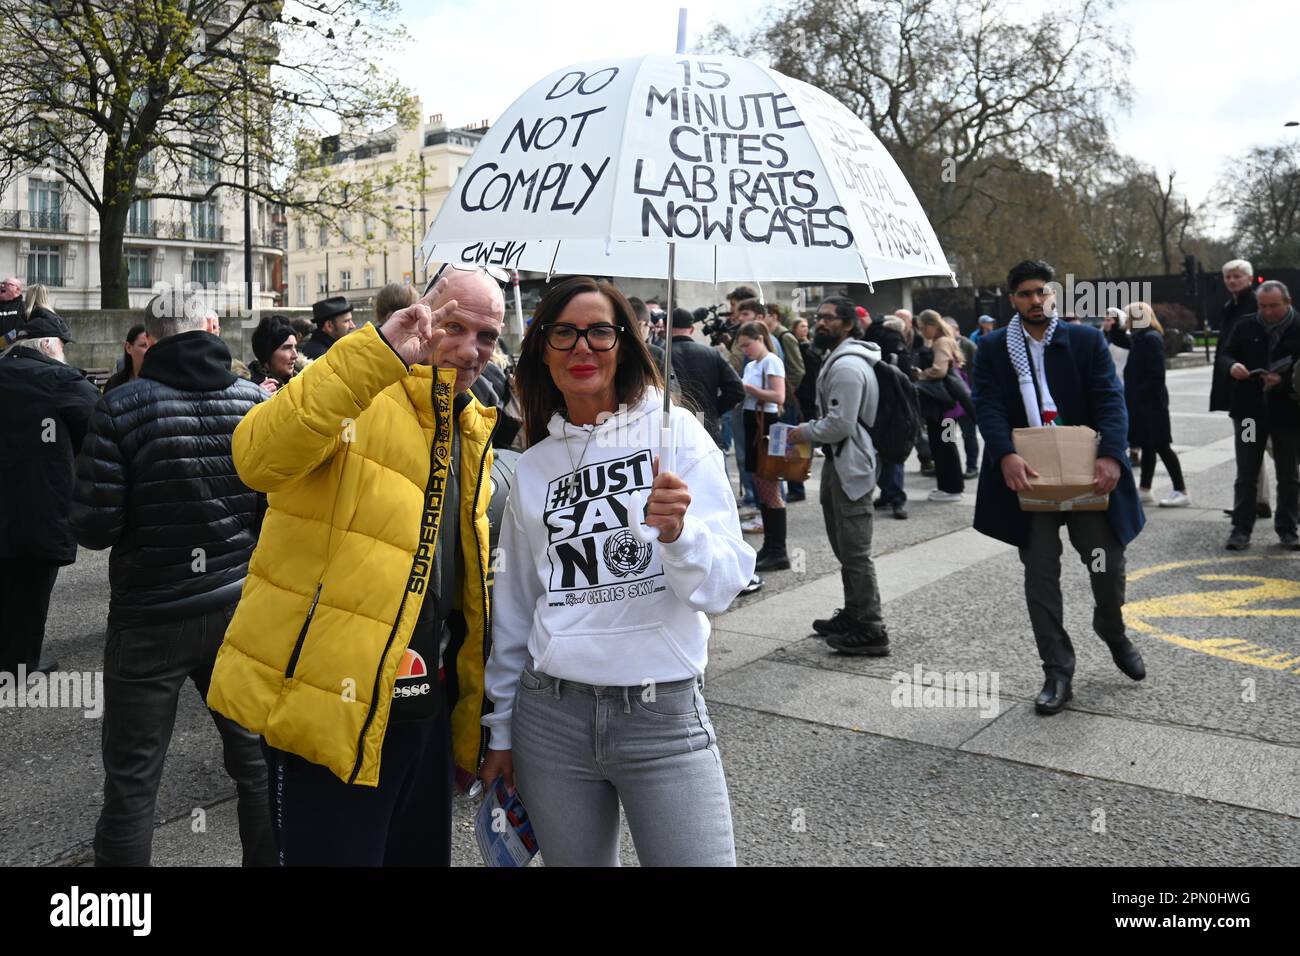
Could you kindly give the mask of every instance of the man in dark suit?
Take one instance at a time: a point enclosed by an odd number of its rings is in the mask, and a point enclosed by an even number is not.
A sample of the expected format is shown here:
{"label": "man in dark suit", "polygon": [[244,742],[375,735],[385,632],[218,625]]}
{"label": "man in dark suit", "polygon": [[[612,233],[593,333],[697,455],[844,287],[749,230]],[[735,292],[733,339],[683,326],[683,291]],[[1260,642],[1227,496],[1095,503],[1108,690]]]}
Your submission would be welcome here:
{"label": "man in dark suit", "polygon": [[1218,369],[1230,381],[1229,410],[1235,429],[1236,474],[1232,532],[1226,546],[1230,551],[1248,548],[1256,517],[1257,484],[1267,441],[1272,439],[1277,481],[1277,507],[1273,521],[1281,545],[1289,550],[1300,550],[1300,474],[1297,462],[1300,457],[1300,400],[1292,388],[1293,368],[1300,360],[1300,323],[1287,286],[1275,280],[1262,283],[1257,290],[1257,314],[1237,320],[1219,352]]}
{"label": "man in dark suit", "polygon": [[[1140,531],[1145,521],[1126,454],[1128,423],[1125,398],[1103,335],[1091,326],[1067,324],[1043,309],[1054,272],[1046,262],[1025,261],[1012,268],[1008,278],[1011,302],[1018,312],[1009,326],[982,335],[974,368],[974,400],[986,450],[979,478],[974,526],[982,533],[1017,546],[1024,569],[1028,611],[1047,681],[1034,703],[1040,714],[1056,714],[1070,698],[1076,656],[1064,625],[1060,586],[1061,524],[1067,525],[1070,540],[1089,572],[1095,603],[1093,625],[1121,671],[1136,681],[1146,676],[1143,659],[1126,635],[1122,612],[1125,592],[1124,548]],[[1106,512],[1027,512],[1020,509],[1016,492],[1030,490],[1030,479],[1038,476],[1014,450],[1012,429],[1049,424],[1089,426],[1100,434],[1093,489],[1111,495]]]}
{"label": "man in dark suit", "polygon": [[721,446],[720,418],[743,400],[745,396],[743,384],[728,360],[719,350],[694,341],[694,316],[684,308],[674,308],[671,321],[673,374],[683,396],[690,400],[689,408],[699,414],[711,437]]}

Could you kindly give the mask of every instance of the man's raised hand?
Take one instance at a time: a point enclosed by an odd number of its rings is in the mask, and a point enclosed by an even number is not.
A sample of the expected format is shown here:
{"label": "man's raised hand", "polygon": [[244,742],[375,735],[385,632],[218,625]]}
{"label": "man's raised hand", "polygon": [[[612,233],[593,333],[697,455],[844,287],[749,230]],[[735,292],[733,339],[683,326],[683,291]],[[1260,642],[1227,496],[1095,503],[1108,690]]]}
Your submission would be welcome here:
{"label": "man's raised hand", "polygon": [[448,283],[445,278],[440,280],[426,296],[413,305],[393,313],[379,330],[406,365],[431,364],[438,344],[446,333],[441,325],[455,313],[458,303],[453,298],[436,310],[431,306],[445,290]]}

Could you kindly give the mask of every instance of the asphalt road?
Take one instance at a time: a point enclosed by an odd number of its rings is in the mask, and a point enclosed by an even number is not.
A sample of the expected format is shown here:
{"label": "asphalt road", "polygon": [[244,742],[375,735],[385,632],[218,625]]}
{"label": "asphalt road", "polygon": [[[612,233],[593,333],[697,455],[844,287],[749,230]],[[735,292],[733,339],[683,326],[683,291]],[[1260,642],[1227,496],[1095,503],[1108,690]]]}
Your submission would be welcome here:
{"label": "asphalt road", "polygon": [[[1169,374],[1175,443],[1184,461],[1193,507],[1177,511],[1150,508],[1148,526],[1128,550],[1128,625],[1147,662],[1148,680],[1134,684],[1117,671],[1090,627],[1091,600],[1085,571],[1066,543],[1062,578],[1068,627],[1079,658],[1073,703],[1058,717],[1039,718],[1029,705],[1042,680],[1024,605],[1021,567],[1014,551],[970,531],[973,501],[940,505],[922,500],[934,483],[909,466],[910,520],[878,519],[875,549],[893,650],[887,659],[841,657],[811,634],[808,622],[843,603],[813,484],[808,502],[791,506],[789,543],[800,570],[768,574],[765,588],[716,620],[706,687],[728,777],[741,864],[1106,864],[1296,865],[1300,858],[1300,556],[1278,549],[1270,522],[1260,521],[1250,552],[1224,552],[1233,471],[1229,422],[1205,411],[1209,371],[1195,367]],[[0,710],[0,863],[85,863],[101,799],[100,722],[74,710]],[[223,772],[217,733],[196,691],[182,696],[158,804],[155,864],[238,863],[231,785]],[[65,670],[101,669],[107,594],[107,555],[84,551],[57,583],[46,644]],[[919,664],[922,673],[970,673],[998,690],[982,707],[898,707],[895,692]],[[455,861],[478,862],[469,835],[470,802],[458,801]],[[194,832],[194,809],[204,808],[205,829]],[[1169,487],[1162,468],[1155,483],[1157,498]],[[636,863],[626,831],[624,862]]]}

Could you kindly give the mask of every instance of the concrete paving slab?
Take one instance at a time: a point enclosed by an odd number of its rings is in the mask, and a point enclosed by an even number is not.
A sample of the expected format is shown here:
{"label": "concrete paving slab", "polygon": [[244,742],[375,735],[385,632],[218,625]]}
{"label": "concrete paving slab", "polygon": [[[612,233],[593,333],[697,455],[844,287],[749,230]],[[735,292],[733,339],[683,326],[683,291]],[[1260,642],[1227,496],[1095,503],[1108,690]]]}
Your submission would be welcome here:
{"label": "concrete paving slab", "polygon": [[996,756],[1041,767],[1077,773],[1300,818],[1300,749],[1224,735],[1069,710],[1047,720],[1036,714],[1028,704],[1013,706],[1001,719],[988,724],[959,748],[964,751]]}

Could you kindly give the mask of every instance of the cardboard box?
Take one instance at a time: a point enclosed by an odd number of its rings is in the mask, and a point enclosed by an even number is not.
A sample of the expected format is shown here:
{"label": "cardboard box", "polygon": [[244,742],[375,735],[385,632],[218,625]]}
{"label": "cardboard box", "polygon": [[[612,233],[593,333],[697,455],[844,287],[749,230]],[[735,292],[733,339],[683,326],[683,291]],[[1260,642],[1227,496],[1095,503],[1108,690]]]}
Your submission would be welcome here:
{"label": "cardboard box", "polygon": [[1013,430],[1013,442],[1016,453],[1026,460],[1040,478],[1033,479],[1031,491],[1018,493],[1021,510],[1038,512],[1105,511],[1109,504],[1109,494],[1098,495],[1093,488],[1098,434],[1088,426],[1046,426],[1035,428],[1018,428]]}

